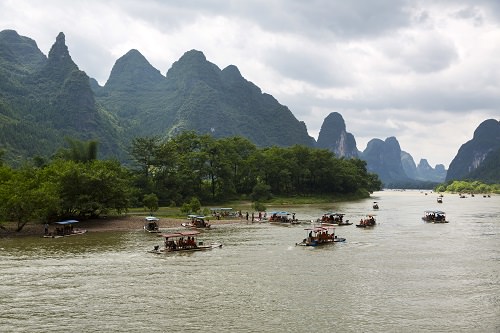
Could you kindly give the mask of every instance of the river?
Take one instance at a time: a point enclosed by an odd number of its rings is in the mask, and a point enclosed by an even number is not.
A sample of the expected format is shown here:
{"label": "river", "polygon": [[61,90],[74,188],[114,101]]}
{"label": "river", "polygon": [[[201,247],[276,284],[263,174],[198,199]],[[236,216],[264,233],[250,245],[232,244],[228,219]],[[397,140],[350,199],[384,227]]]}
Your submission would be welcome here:
{"label": "river", "polygon": [[[306,236],[305,225],[283,226],[266,223],[219,225],[201,235],[200,240],[222,242],[224,247],[212,251],[155,255],[146,252],[162,242],[160,238],[142,231],[89,233],[82,236],[54,239],[38,237],[0,238],[0,332],[300,332],[311,331],[354,332],[500,332],[500,195],[485,198],[481,195],[461,199],[458,195],[445,194],[442,205],[437,203],[435,193],[416,191],[387,191],[375,192],[370,199],[341,203],[267,208],[294,211],[301,220],[315,219],[329,209],[344,213],[354,223],[367,214],[375,214],[378,224],[372,229],[357,228],[353,225],[337,227],[336,234],[348,241],[317,248],[294,246]],[[426,224],[420,219],[426,209],[441,209],[447,213],[448,224]],[[372,201],[379,202],[380,210],[372,210]]]}

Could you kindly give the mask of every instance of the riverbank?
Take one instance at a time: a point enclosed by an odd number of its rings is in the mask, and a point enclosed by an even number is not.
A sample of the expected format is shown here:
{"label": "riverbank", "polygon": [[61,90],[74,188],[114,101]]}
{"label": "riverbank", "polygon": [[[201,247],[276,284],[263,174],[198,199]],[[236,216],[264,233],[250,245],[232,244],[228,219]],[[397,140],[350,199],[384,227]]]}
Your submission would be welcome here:
{"label": "riverbank", "polygon": [[[126,215],[124,216],[116,216],[105,218],[82,221],[75,225],[75,228],[84,229],[88,232],[126,231],[133,231],[142,230],[145,222],[145,216]],[[20,236],[42,234],[44,233],[44,224],[28,224],[19,232],[15,232],[16,227],[16,223],[6,223],[2,225],[5,229],[0,229],[0,236]],[[159,222],[158,222],[160,229],[181,228],[181,223],[186,222],[188,219],[176,218],[171,218],[159,217]],[[215,219],[209,219],[210,224],[215,226],[216,225],[242,223],[248,222],[246,220],[237,218],[233,219],[223,219],[219,220]],[[55,225],[50,225],[49,230],[55,229]]]}

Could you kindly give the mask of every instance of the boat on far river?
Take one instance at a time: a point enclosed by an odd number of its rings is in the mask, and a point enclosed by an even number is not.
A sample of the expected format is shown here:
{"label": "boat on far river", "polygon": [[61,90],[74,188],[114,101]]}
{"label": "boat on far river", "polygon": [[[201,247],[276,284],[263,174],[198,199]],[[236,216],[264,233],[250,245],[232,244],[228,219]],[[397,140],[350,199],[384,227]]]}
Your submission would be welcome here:
{"label": "boat on far river", "polygon": [[43,237],[46,238],[56,238],[72,236],[85,234],[88,231],[85,229],[74,228],[74,224],[79,223],[79,221],[77,220],[63,220],[65,221],[59,221],[54,223],[57,225],[55,229],[52,233],[46,227],[47,231]]}
{"label": "boat on far river", "polygon": [[438,210],[426,210],[423,217],[422,218],[423,221],[431,223],[448,223],[450,222],[446,220],[446,213],[442,211]]}

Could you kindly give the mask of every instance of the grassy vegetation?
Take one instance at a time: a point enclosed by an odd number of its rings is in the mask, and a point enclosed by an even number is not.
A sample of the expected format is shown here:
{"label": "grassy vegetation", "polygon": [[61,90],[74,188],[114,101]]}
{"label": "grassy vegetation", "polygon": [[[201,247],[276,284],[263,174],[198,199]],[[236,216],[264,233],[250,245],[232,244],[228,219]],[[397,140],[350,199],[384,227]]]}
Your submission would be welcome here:
{"label": "grassy vegetation", "polygon": [[287,197],[281,196],[274,197],[264,204],[277,205],[297,205],[310,204],[329,203],[336,202],[349,201],[361,199],[369,197],[369,193],[365,194],[345,194],[325,195],[295,196],[291,196]]}

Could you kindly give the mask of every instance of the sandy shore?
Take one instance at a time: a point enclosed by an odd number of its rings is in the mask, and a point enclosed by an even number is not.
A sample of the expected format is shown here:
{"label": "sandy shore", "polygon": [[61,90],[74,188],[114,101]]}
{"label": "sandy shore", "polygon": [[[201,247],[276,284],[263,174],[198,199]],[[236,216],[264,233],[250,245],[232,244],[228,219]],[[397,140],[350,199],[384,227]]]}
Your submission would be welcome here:
{"label": "sandy shore", "polygon": [[[111,217],[93,220],[82,221],[74,226],[80,229],[85,229],[89,232],[118,231],[131,231],[142,230],[145,222],[145,216],[128,216]],[[12,231],[16,229],[14,224],[8,224],[3,226],[8,230],[0,230],[0,236],[43,234],[44,230],[44,226],[41,224],[28,224],[18,233]],[[160,229],[167,228],[181,228],[181,223],[189,221],[187,219],[169,218],[159,217],[159,222],[158,222]],[[218,220],[214,219],[209,219],[210,225],[232,224],[246,222],[246,219],[226,219]],[[50,225],[49,230],[55,229],[54,225]]]}
{"label": "sandy shore", "polygon": [[[145,220],[145,216],[125,216],[123,217],[104,219],[86,221],[79,223],[79,228],[87,229],[89,232],[94,231],[125,231],[142,230],[144,225]],[[165,218],[159,217],[158,224],[160,228],[176,228],[181,227],[181,223],[188,222],[188,219]],[[239,219],[233,220],[223,220],[209,219],[209,223],[212,225],[239,223],[243,221]]]}

